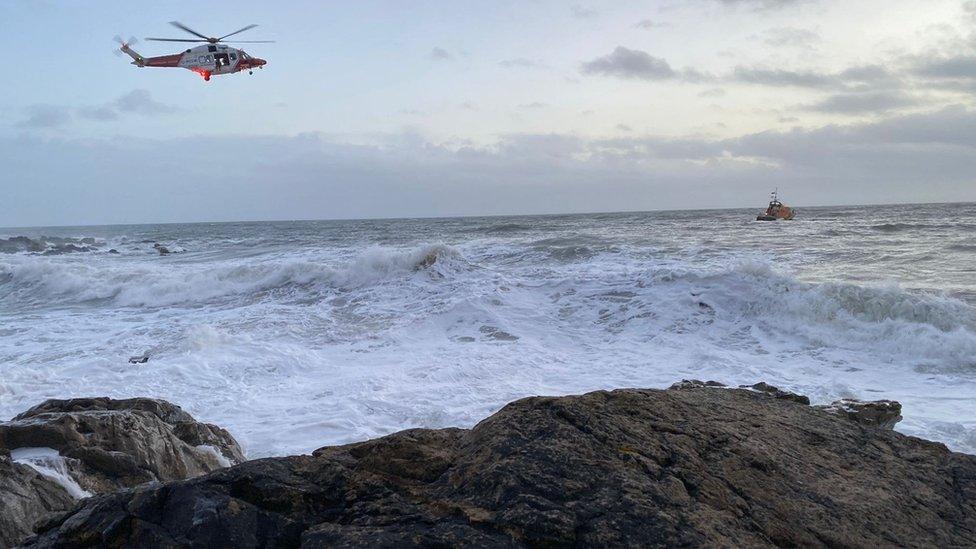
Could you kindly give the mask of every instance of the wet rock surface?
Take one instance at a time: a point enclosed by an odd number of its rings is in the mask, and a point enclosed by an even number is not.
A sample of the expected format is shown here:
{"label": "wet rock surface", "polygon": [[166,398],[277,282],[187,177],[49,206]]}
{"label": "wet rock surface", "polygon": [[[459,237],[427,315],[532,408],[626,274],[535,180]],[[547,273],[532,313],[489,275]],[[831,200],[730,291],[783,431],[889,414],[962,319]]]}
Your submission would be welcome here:
{"label": "wet rock surface", "polygon": [[62,512],[70,508],[75,501],[64,488],[41,475],[29,466],[13,462],[8,455],[0,455],[0,547],[11,547],[32,534],[34,526],[40,521],[57,512]]}
{"label": "wet rock surface", "polygon": [[867,426],[890,430],[902,419],[901,412],[902,407],[900,403],[891,400],[865,401],[854,399],[843,399],[824,406],[816,406],[818,408]]}
{"label": "wet rock surface", "polygon": [[[243,453],[233,437],[220,427],[198,422],[177,406],[161,400],[141,398],[121,400],[105,398],[82,398],[66,400],[49,400],[0,425],[0,460],[30,450],[53,458],[63,468],[66,479],[59,484],[47,478],[24,480],[25,465],[0,462],[0,486],[4,502],[0,510],[0,523],[9,522],[20,524],[19,532],[29,528],[45,513],[55,509],[63,511],[75,502],[64,486],[74,489],[75,495],[103,494],[149,482],[178,480],[203,475],[227,465],[244,461]],[[8,505],[8,500],[23,502]]]}
{"label": "wet rock surface", "polygon": [[689,382],[674,390],[621,390],[558,398],[538,397],[516,401],[471,429],[409,430],[367,442],[319,449],[313,455],[256,460],[193,479],[139,487],[87,500],[77,509],[45,525],[28,546],[250,547],[571,546],[971,546],[976,544],[976,457],[950,452],[943,445],[860,424],[840,415],[756,389],[721,389]]}

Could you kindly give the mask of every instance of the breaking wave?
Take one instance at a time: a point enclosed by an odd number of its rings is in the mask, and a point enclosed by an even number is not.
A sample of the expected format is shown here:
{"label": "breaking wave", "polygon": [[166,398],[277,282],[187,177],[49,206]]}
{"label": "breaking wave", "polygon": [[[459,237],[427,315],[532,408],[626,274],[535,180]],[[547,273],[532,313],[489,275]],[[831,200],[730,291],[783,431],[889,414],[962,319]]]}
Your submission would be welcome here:
{"label": "breaking wave", "polygon": [[0,301],[36,304],[75,304],[106,301],[121,306],[137,306],[204,305],[223,298],[258,299],[273,293],[301,290],[316,292],[357,288],[419,273],[431,279],[444,278],[467,266],[457,249],[442,245],[431,245],[405,251],[376,248],[369,249],[348,263],[331,266],[316,261],[292,259],[241,263],[234,260],[202,264],[158,264],[105,262],[63,262],[34,258],[18,261],[0,262]]}

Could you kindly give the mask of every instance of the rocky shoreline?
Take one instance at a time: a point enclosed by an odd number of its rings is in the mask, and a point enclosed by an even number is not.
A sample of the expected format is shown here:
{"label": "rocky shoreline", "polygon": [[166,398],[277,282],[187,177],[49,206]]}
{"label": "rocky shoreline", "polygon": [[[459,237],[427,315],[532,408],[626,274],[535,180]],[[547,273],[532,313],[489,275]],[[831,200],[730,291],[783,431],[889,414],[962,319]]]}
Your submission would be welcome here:
{"label": "rocky shoreline", "polygon": [[247,461],[231,435],[219,427],[198,422],[178,407],[160,400],[91,398],[47,401],[0,425],[0,546],[70,547],[447,546],[969,546],[976,545],[976,457],[952,452],[943,445],[896,433],[890,429],[900,418],[900,404],[889,401],[840,401],[828,406],[810,406],[807,398],[763,384],[730,389],[713,382],[683,381],[666,390],[628,389],[562,397],[533,397],[515,401],[471,429],[411,429],[362,443],[322,448],[309,455]]}

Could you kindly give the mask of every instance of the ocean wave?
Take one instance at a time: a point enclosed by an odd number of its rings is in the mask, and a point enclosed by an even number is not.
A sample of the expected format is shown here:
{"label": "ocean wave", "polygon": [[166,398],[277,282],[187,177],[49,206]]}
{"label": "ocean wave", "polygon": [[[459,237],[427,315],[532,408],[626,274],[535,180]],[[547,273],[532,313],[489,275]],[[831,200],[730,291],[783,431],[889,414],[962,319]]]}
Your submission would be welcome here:
{"label": "ocean wave", "polygon": [[946,245],[945,249],[952,251],[959,252],[976,252],[976,244],[955,243],[955,244]]}
{"label": "ocean wave", "polygon": [[65,262],[32,256],[0,264],[0,301],[37,305],[50,304],[65,304],[107,301],[119,306],[140,306],[203,305],[222,298],[256,299],[270,292],[304,289],[311,291],[353,289],[419,273],[431,279],[445,278],[469,266],[459,252],[447,245],[429,245],[410,250],[370,248],[348,263],[332,267],[316,261],[293,259],[240,263],[230,260],[208,265],[159,263]]}
{"label": "ocean wave", "polygon": [[25,253],[47,255],[59,255],[71,253],[95,251],[105,243],[92,237],[81,237],[77,238],[44,236],[33,238],[25,236],[15,236],[0,240],[0,253]]}

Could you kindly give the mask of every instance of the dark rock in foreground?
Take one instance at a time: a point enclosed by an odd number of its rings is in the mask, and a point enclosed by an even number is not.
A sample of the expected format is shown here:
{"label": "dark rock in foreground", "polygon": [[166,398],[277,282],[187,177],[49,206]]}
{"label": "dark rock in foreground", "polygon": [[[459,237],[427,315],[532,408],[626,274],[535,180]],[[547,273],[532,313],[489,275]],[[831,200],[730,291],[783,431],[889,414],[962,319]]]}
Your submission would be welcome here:
{"label": "dark rock in foreground", "polygon": [[[67,400],[49,400],[0,425],[0,543],[0,547],[10,546],[30,534],[35,523],[51,511],[64,511],[74,505],[75,497],[108,493],[149,482],[179,480],[198,476],[244,460],[240,447],[226,431],[216,426],[198,422],[177,406],[164,401],[144,398],[117,400],[106,398],[84,398]],[[37,458],[28,461],[44,470],[60,467],[59,478],[40,475],[29,466],[10,459],[25,452]]]}
{"label": "dark rock in foreground", "polygon": [[68,509],[74,504],[74,499],[62,487],[42,476],[29,466],[12,462],[8,456],[0,455],[0,547],[11,547],[33,533],[33,526],[39,518]]}
{"label": "dark rock in foreground", "polygon": [[417,546],[783,546],[971,546],[976,544],[976,457],[950,452],[944,446],[861,424],[830,412],[755,390],[685,386],[680,390],[623,390],[557,398],[530,398],[514,402],[472,429],[410,430],[363,443],[319,449],[314,455],[256,460],[190,480],[141,487],[87,500],[82,507],[47,525],[30,546],[246,547]]}

